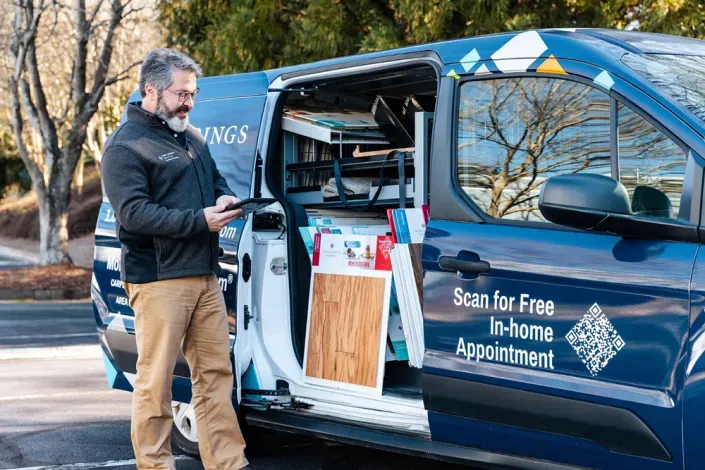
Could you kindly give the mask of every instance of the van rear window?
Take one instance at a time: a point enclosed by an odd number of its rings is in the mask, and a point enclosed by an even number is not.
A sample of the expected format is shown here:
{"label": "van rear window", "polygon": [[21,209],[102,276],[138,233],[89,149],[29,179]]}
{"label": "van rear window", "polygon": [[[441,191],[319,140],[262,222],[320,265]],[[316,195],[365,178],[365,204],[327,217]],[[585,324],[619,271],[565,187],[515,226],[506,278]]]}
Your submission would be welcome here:
{"label": "van rear window", "polygon": [[705,56],[670,55],[666,54],[625,54],[622,60],[625,64],[656,85],[691,112],[702,121],[705,122]]}

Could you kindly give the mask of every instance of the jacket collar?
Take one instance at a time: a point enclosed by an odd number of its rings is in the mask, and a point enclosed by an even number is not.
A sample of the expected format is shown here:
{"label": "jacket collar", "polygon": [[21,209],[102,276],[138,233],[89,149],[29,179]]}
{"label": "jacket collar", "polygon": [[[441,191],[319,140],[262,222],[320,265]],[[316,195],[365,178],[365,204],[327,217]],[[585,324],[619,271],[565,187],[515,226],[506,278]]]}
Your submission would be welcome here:
{"label": "jacket collar", "polygon": [[156,115],[145,110],[141,106],[142,102],[130,103],[127,108],[127,121],[132,121],[143,126],[154,127],[163,127],[164,123]]}
{"label": "jacket collar", "polygon": [[[140,100],[139,102],[129,103],[127,109],[127,121],[132,121],[142,126],[157,128],[173,136],[174,131],[168,128],[166,122],[154,114],[145,110],[141,106],[142,102]],[[189,136],[189,129],[193,129],[190,124],[184,133],[183,133],[187,143],[191,144],[192,140]]]}

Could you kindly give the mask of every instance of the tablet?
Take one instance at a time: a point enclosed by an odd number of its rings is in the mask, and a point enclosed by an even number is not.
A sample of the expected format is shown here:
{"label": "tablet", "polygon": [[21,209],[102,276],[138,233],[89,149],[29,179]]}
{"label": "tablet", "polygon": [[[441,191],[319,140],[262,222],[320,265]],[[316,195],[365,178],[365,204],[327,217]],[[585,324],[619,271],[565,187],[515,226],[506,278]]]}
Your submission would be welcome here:
{"label": "tablet", "polygon": [[261,209],[277,202],[277,200],[272,198],[249,198],[233,204],[228,205],[224,211],[228,211],[238,209],[242,209],[241,217],[244,217],[253,212],[257,211]]}

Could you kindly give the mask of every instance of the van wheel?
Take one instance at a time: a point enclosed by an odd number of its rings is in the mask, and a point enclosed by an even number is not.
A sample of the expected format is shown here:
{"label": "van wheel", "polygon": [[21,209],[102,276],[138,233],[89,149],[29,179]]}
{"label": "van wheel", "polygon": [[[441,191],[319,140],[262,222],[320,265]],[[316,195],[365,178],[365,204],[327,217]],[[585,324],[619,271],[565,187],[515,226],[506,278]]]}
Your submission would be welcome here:
{"label": "van wheel", "polygon": [[187,455],[195,458],[200,459],[200,455],[199,451],[194,410],[191,404],[172,401],[173,424],[171,434],[171,441],[176,447]]}
{"label": "van wheel", "polygon": [[[173,424],[171,434],[171,441],[176,447],[187,455],[200,460],[200,455],[196,427],[196,422],[194,410],[191,404],[172,401]],[[244,409],[239,407],[238,419],[242,433],[248,447],[252,448],[256,448],[266,433],[264,429],[247,425],[244,418]]]}

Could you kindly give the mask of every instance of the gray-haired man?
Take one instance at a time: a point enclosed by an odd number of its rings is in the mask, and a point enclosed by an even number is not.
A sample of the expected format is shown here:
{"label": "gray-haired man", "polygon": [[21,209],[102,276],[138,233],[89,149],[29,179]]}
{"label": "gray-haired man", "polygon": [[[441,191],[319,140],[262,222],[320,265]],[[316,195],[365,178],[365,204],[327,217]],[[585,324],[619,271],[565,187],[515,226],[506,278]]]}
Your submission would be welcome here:
{"label": "gray-haired man", "polygon": [[186,55],[167,49],[159,49],[150,53],[142,65],[140,81],[141,103],[128,105],[126,121],[107,139],[102,160],[102,177],[106,194],[116,214],[116,231],[121,244],[121,276],[135,316],[135,330],[138,352],[136,381],[134,389],[131,434],[138,469],[175,468],[169,438],[172,425],[171,390],[174,366],[181,346],[191,371],[192,396],[202,461],[206,469],[232,470],[246,467],[245,444],[232,403],[233,375],[230,360],[228,327],[224,299],[215,274],[218,264],[218,232],[239,215],[240,211],[225,211],[226,206],[237,199],[218,170],[200,133],[189,124],[189,112],[194,105],[200,67]]}

